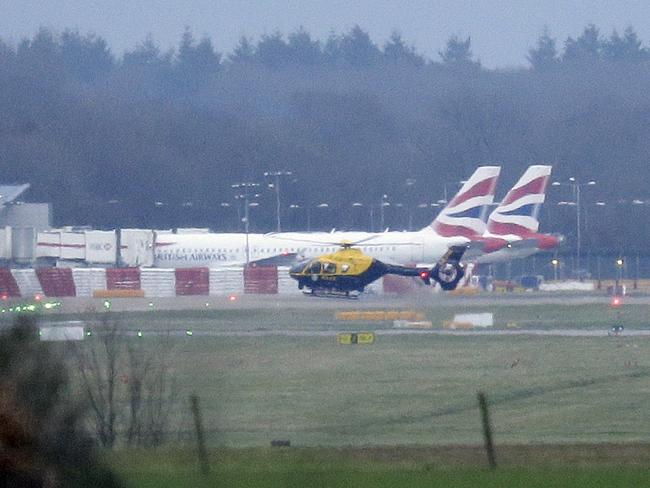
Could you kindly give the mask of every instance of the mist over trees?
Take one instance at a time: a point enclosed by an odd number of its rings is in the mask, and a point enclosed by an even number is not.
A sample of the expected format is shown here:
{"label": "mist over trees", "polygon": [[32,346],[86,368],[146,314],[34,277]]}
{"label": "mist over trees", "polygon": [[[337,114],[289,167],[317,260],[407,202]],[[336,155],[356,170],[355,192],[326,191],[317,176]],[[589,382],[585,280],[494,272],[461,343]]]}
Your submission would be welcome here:
{"label": "mist over trees", "polygon": [[[502,164],[501,196],[530,163],[553,163],[555,179],[597,180],[598,185],[584,189],[586,245],[616,250],[622,246],[643,250],[641,243],[650,239],[647,214],[650,200],[648,155],[650,151],[650,52],[632,28],[607,35],[591,24],[577,36],[558,41],[547,29],[531,46],[521,46],[530,66],[513,69],[485,69],[472,53],[471,38],[452,36],[434,59],[427,59],[396,32],[379,44],[359,26],[319,41],[302,28],[287,35],[277,32],[254,39],[243,37],[231,52],[220,52],[217,38],[197,37],[187,28],[175,49],[164,52],[150,36],[118,58],[101,37],[69,30],[57,34],[43,29],[14,46],[0,40],[0,165],[4,182],[30,182],[32,200],[53,202],[56,224],[88,224],[104,228],[135,226],[145,227],[208,226],[216,230],[237,230],[238,218],[230,184],[246,181],[264,182],[265,170],[291,170],[294,176],[281,182],[286,228],[367,228],[374,206],[376,228],[382,195],[388,195],[385,224],[404,229],[409,212],[417,228],[431,221],[437,209],[421,205],[438,201],[479,164]],[[575,207],[555,205],[574,198],[569,187],[553,187],[543,212],[542,230],[575,235]],[[273,194],[262,185],[260,204],[251,215],[253,231],[273,231]]]}

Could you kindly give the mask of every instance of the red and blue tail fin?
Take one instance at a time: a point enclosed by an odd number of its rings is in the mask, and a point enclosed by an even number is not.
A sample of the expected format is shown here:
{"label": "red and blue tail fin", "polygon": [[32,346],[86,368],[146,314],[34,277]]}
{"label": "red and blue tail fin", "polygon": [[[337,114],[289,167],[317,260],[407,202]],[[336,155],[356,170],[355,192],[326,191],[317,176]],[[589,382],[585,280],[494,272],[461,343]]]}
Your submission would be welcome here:
{"label": "red and blue tail fin", "polygon": [[507,194],[497,208],[490,214],[487,224],[487,230],[489,234],[498,236],[509,235],[515,235],[524,239],[537,233],[539,228],[538,216],[540,207],[545,199],[545,194],[550,177],[552,167],[545,165],[535,165],[529,167],[518,181]]}
{"label": "red and blue tail fin", "polygon": [[438,234],[444,237],[455,237],[460,236],[472,239],[483,234],[486,228],[485,218],[488,207],[493,201],[496,187],[501,168],[497,166],[484,166],[476,169],[472,175],[463,185],[460,190],[429,226]]}

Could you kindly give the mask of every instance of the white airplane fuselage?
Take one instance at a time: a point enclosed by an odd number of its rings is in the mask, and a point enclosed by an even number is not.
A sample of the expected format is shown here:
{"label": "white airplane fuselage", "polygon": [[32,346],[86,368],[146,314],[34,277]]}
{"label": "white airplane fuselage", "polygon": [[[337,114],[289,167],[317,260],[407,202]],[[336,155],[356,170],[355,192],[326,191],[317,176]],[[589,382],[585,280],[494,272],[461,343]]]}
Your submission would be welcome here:
{"label": "white airplane fuselage", "polygon": [[167,268],[240,266],[245,264],[287,255],[295,256],[296,261],[302,260],[337,251],[343,242],[357,242],[367,239],[371,239],[356,246],[368,255],[390,264],[434,264],[440,259],[451,245],[463,244],[469,241],[463,237],[454,237],[448,238],[439,236],[429,229],[419,231],[372,233],[360,232],[249,234],[236,233],[210,234],[166,234],[158,236],[154,245],[154,266]]}

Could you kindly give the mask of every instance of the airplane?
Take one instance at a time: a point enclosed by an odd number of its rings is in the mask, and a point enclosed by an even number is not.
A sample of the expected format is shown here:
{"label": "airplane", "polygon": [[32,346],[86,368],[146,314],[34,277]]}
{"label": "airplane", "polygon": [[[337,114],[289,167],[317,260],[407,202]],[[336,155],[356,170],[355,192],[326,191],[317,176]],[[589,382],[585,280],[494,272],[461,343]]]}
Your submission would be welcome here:
{"label": "airplane", "polygon": [[467,246],[452,246],[433,268],[417,268],[388,264],[364,254],[357,246],[361,243],[342,242],[341,249],[333,253],[319,256],[292,266],[289,272],[291,277],[297,281],[299,289],[308,288],[310,295],[333,297],[341,296],[350,298],[354,297],[351,292],[363,292],[366,286],[387,274],[403,276],[419,277],[425,284],[430,285],[432,279],[438,283],[443,290],[454,290],[464,275],[464,269],[460,262]]}
{"label": "airplane", "polygon": [[539,223],[538,216],[540,208],[545,199],[545,194],[550,178],[552,167],[548,165],[534,165],[529,167],[506,195],[494,211],[490,213],[483,237],[493,242],[501,241],[505,244],[491,251],[486,252],[474,257],[474,261],[479,264],[489,264],[527,257],[539,251],[547,251],[556,248],[562,240],[560,236],[539,233]]}
{"label": "airplane", "polygon": [[463,185],[458,193],[431,223],[420,231],[404,232],[387,231],[380,233],[356,232],[293,232],[262,234],[227,233],[221,234],[183,234],[161,235],[154,244],[154,265],[158,267],[210,267],[239,266],[247,264],[264,265],[291,265],[299,261],[337,251],[339,243],[346,241],[359,242],[361,251],[385,263],[398,265],[413,264],[431,267],[454,245],[465,245],[475,238],[482,238],[482,245],[506,245],[501,241],[482,236],[485,230],[484,215],[493,200],[500,167],[496,166],[484,166],[478,168]]}

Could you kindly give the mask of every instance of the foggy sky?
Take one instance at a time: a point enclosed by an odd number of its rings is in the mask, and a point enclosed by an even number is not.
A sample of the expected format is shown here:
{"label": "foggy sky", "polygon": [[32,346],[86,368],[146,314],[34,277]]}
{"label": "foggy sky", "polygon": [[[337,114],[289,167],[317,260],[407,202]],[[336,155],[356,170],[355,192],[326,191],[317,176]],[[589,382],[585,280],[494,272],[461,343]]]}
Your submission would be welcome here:
{"label": "foggy sky", "polygon": [[342,33],[358,23],[379,45],[383,44],[393,30],[397,30],[425,56],[436,60],[449,35],[471,36],[474,53],[486,67],[505,67],[526,65],[525,55],[546,25],[552,35],[562,42],[568,35],[577,36],[586,24],[593,23],[600,27],[602,33],[609,35],[614,27],[621,33],[629,24],[635,28],[647,46],[650,39],[650,2],[627,0],[512,0],[508,1],[488,0],[174,0],[0,0],[0,38],[13,43],[32,35],[41,25],[59,31],[68,28],[78,29],[82,33],[93,32],[107,39],[112,50],[118,56],[138,43],[150,32],[164,49],[177,45],[185,26],[189,26],[197,37],[209,35],[218,51],[229,53],[242,35],[256,39],[262,34],[270,34],[277,30],[286,34],[302,26],[315,37],[324,40],[331,31]]}

